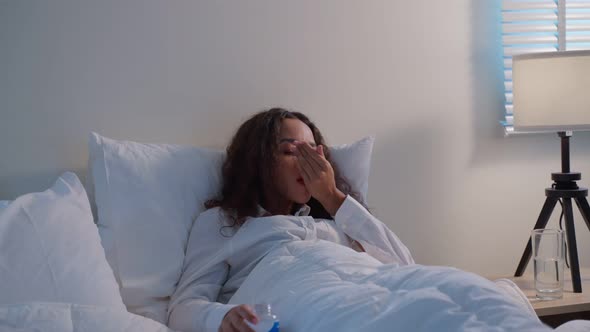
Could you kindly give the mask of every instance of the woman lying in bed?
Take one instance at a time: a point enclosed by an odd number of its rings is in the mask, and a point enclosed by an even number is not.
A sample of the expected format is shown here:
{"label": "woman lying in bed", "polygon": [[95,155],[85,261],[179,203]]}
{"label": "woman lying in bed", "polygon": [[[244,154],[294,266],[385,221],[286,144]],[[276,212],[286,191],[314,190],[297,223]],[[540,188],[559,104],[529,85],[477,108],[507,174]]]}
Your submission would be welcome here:
{"label": "woman lying in bed", "polygon": [[316,238],[333,242],[364,252],[384,263],[413,264],[413,259],[409,251],[388,227],[371,215],[341,177],[331,161],[329,151],[319,130],[304,114],[276,108],[256,114],[240,126],[227,149],[227,158],[223,166],[223,187],[220,199],[207,202],[207,210],[198,217],[191,231],[182,276],[169,308],[169,324],[171,328],[184,331],[252,332],[245,320],[256,323],[257,318],[249,305],[227,305],[229,300],[256,265],[270,250],[289,242],[305,239],[308,232],[316,232]]}

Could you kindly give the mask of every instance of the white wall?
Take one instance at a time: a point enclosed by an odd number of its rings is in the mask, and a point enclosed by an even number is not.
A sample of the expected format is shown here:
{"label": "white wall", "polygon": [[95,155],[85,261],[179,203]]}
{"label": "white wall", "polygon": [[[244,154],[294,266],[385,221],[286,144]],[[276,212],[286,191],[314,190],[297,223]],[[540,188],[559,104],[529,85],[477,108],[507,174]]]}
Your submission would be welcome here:
{"label": "white wall", "polygon": [[[502,82],[498,22],[500,1],[468,0],[434,1],[369,0],[300,0],[198,1],[114,0],[92,1],[66,0],[1,0],[0,5],[0,189],[0,199],[44,188],[64,169],[73,169],[83,175],[87,157],[86,140],[91,129],[116,138],[222,147],[239,124],[251,113],[276,104],[304,112],[317,122],[331,143],[349,142],[368,134],[377,134],[369,196],[370,207],[409,245],[419,263],[450,265],[485,274],[512,274],[544,199],[544,188],[550,184],[550,172],[559,170],[559,140],[552,135],[504,138],[498,122],[502,115]],[[590,177],[589,134],[578,134],[573,141],[573,168]],[[590,234],[580,219],[576,221],[582,265],[590,266]]]}

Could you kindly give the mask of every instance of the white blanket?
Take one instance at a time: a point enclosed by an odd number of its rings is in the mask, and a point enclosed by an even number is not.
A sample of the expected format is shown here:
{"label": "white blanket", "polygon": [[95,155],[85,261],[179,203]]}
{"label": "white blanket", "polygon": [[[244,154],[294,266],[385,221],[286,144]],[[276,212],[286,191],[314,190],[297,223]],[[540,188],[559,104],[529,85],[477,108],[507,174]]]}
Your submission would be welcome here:
{"label": "white blanket", "polygon": [[[230,303],[271,303],[280,320],[280,332],[294,332],[335,331],[344,332],[383,331],[550,331],[518,300],[518,296],[510,296],[494,283],[475,275],[451,268],[440,267],[384,265],[367,255],[333,243],[320,240],[294,242],[273,251],[262,260],[231,299]],[[105,332],[110,331],[173,332],[160,323],[116,308],[100,306],[37,302],[33,303],[0,306],[0,332]],[[565,332],[590,331],[590,321],[574,321],[561,326],[556,330]]]}
{"label": "white blanket", "polygon": [[[354,332],[375,331],[550,331],[551,329],[539,321],[533,313],[494,283],[474,274],[447,267],[425,266],[419,265],[399,266],[394,264],[384,265],[365,253],[358,253],[346,247],[322,240],[293,242],[271,252],[256,267],[229,302],[234,304],[270,303],[279,318],[281,332],[348,331]],[[590,322],[579,321],[564,327],[563,331],[590,331]]]}
{"label": "white blanket", "polygon": [[0,306],[0,331],[22,332],[115,332],[139,331],[144,332],[172,332],[166,326],[147,318],[126,312],[120,309],[102,306],[82,305],[58,303],[37,303],[6,305]]}

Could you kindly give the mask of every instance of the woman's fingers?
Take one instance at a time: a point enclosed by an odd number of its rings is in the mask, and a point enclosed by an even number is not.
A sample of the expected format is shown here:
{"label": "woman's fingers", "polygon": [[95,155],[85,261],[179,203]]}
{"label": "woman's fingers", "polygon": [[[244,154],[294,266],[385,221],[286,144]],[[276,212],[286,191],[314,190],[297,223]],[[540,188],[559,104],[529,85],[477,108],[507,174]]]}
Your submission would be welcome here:
{"label": "woman's fingers", "polygon": [[311,148],[307,143],[302,143],[297,146],[300,156],[308,162],[313,171],[313,173],[318,175],[325,169],[322,165],[322,161],[319,157],[318,153]]}
{"label": "woman's fingers", "polygon": [[220,332],[239,332],[233,324],[233,314],[232,316],[228,316],[224,318],[221,325]]}
{"label": "woman's fingers", "polygon": [[304,155],[305,151],[301,151],[301,152],[297,157],[298,161],[302,167],[306,172],[310,178],[314,176],[317,176],[319,173],[314,167],[309,159]]}
{"label": "woman's fingers", "polygon": [[305,156],[310,162],[313,165],[319,170],[325,170],[325,158],[316,150],[311,147],[308,143],[304,142],[305,143],[300,144],[301,147]]}
{"label": "woman's fingers", "polygon": [[238,310],[238,311],[242,318],[243,318],[255,324],[259,322],[258,321],[257,317],[254,313],[249,307],[245,306],[240,306]]}
{"label": "woman's fingers", "polygon": [[232,324],[236,331],[243,332],[255,332],[251,327],[247,325],[244,319],[245,318],[239,317],[240,318],[233,322],[233,324]]}
{"label": "woman's fingers", "polygon": [[250,307],[246,305],[239,305],[239,306],[232,308],[226,315],[223,319],[219,332],[255,332],[246,322],[246,320],[250,321],[254,324],[258,324],[258,319]]}
{"label": "woman's fingers", "polygon": [[234,326],[233,321],[229,323],[228,323],[227,327],[221,332],[239,332],[239,330]]}
{"label": "woman's fingers", "polygon": [[297,160],[297,164],[300,172],[304,179],[305,184],[306,183],[309,183],[311,179],[310,170],[309,170],[307,165],[303,159],[303,158],[298,156]]}
{"label": "woman's fingers", "polygon": [[[232,320],[230,323],[229,330],[229,331],[234,332],[241,332],[239,328],[236,326],[236,322]],[[222,331],[225,332],[227,331]]]}

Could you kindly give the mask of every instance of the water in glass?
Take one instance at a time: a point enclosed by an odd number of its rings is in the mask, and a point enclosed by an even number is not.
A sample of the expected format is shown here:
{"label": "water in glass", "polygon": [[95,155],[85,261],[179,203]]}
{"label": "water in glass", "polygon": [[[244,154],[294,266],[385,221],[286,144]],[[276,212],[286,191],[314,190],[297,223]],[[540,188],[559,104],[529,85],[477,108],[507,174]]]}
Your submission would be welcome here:
{"label": "water in glass", "polygon": [[564,263],[562,259],[539,257],[535,257],[534,260],[535,286],[538,298],[546,300],[563,298],[563,273],[564,269],[563,265]]}

